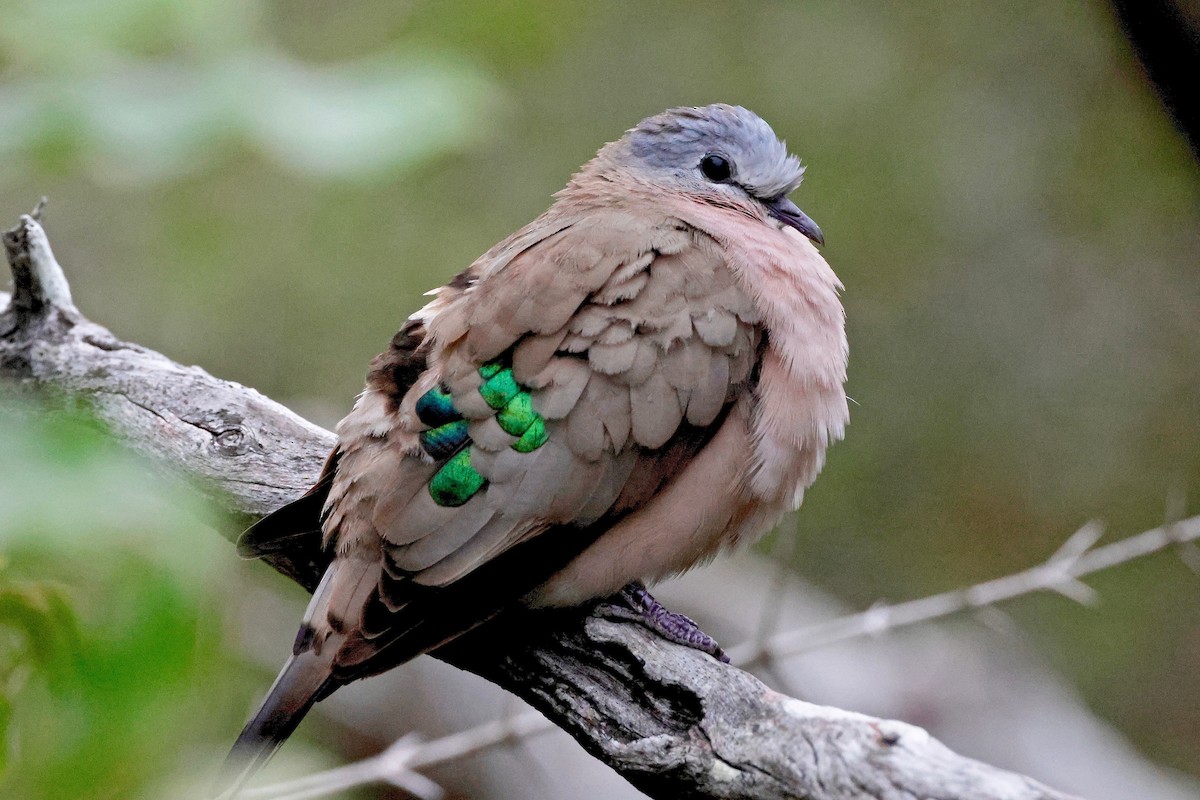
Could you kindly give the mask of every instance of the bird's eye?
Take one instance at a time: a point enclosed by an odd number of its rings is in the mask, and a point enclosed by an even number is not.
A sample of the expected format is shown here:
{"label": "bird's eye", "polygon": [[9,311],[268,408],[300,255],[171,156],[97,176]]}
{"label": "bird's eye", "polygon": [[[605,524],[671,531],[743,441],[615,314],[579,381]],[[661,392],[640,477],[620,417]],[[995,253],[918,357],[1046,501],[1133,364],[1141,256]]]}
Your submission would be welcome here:
{"label": "bird's eye", "polygon": [[710,154],[703,157],[700,163],[700,170],[707,179],[713,182],[718,183],[729,180],[732,172],[730,163],[727,159],[719,155],[714,154]]}

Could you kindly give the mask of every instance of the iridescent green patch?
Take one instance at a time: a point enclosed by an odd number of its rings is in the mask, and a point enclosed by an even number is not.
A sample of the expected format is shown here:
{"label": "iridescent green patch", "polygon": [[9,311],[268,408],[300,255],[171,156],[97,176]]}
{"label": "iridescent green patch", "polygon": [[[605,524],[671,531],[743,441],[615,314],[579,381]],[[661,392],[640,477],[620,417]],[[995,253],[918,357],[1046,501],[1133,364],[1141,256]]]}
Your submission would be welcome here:
{"label": "iridescent green patch", "polygon": [[521,436],[539,415],[532,408],[532,398],[528,392],[520,392],[511,399],[497,414],[497,422],[505,432],[515,436]]}
{"label": "iridescent green patch", "polygon": [[435,459],[447,458],[460,448],[468,437],[468,423],[464,420],[460,419],[420,433],[419,437],[423,448]]}
{"label": "iridescent green patch", "polygon": [[485,486],[487,480],[471,465],[470,448],[464,448],[447,461],[432,478],[429,484],[429,491],[435,503],[442,506],[454,507],[461,506]]}
{"label": "iridescent green patch", "polygon": [[422,423],[431,427],[437,427],[462,417],[453,406],[453,400],[447,388],[443,385],[439,385],[428,391],[416,401],[415,408],[417,414]]}
{"label": "iridescent green patch", "polygon": [[[503,367],[485,380],[478,390],[485,401],[491,408],[499,410],[503,408],[515,397],[521,392],[521,388],[514,378],[511,368]],[[483,375],[484,371],[482,367],[479,374]]]}
{"label": "iridescent green patch", "polygon": [[521,435],[519,440],[512,445],[513,450],[523,453],[532,452],[544,444],[548,439],[543,418],[537,414],[532,422]]}
{"label": "iridescent green patch", "polygon": [[528,389],[517,382],[510,367],[496,361],[479,367],[478,372],[483,379],[479,392],[489,407],[497,411],[497,421],[502,430],[511,435],[519,437],[518,441],[512,445],[513,449],[524,453],[531,452],[544,444],[548,437],[542,417],[534,410],[531,396]]}
{"label": "iridescent green patch", "polygon": [[485,364],[478,369],[479,375],[485,380],[489,379],[504,369],[503,364],[497,361]]}

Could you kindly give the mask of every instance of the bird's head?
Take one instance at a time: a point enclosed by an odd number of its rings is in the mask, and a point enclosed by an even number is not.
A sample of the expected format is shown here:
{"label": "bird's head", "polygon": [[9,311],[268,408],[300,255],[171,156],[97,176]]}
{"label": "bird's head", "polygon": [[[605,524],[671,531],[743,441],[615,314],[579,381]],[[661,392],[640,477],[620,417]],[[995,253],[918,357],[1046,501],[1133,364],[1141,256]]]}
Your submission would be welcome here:
{"label": "bird's head", "polygon": [[628,169],[643,180],[670,191],[680,192],[701,201],[747,210],[759,209],[781,224],[794,228],[818,244],[824,244],[821,229],[786,196],[800,185],[805,169],[765,121],[744,107],[716,104],[698,108],[678,107],[643,120],[609,148],[607,163]]}

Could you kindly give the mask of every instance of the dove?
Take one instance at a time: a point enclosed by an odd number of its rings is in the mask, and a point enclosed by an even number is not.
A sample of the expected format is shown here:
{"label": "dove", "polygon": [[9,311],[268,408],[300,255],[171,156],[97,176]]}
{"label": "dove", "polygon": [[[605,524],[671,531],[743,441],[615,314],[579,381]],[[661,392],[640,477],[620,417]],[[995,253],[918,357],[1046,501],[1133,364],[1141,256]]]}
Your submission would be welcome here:
{"label": "dove", "polygon": [[[849,422],[845,383],[848,350],[839,280],[815,246],[824,242],[820,228],[789,199],[805,170],[765,121],[744,107],[717,105],[675,108],[642,121],[584,165],[542,215],[488,251],[431,296],[371,364],[365,389],[337,428],[338,440],[318,483],[305,496],[256,523],[238,542],[244,556],[266,557],[314,591],[288,661],[226,760],[227,783],[234,792],[271,757],[315,703],[354,680],[382,672],[439,647],[512,609],[570,606],[632,590],[640,610],[654,604],[642,586],[700,564],[724,549],[754,541],[797,506]],[[665,633],[693,643],[696,637],[668,623]]]}

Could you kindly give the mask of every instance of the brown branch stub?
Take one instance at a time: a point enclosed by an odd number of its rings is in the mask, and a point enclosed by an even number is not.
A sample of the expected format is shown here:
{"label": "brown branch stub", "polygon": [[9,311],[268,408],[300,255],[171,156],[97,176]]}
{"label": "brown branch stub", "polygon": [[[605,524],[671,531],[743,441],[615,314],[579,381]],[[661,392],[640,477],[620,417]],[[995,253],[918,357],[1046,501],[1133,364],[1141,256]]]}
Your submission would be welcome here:
{"label": "brown branch stub", "polygon": [[[480,674],[532,703],[596,756],[653,797],[766,798],[939,798],[959,800],[1064,800],[1068,797],[1027,778],[956,755],[919,728],[807,703],[774,692],[751,675],[690,649],[664,641],[637,625],[576,609],[562,612],[529,612],[486,627],[438,653],[440,658]],[[244,518],[261,516],[301,493],[317,476],[334,436],[254,391],[122,340],[75,311],[67,285],[38,220],[28,214],[4,241],[15,277],[14,298],[0,315],[0,376],[32,383],[69,400],[87,402],[123,441],[162,467],[188,479],[226,511]]]}

